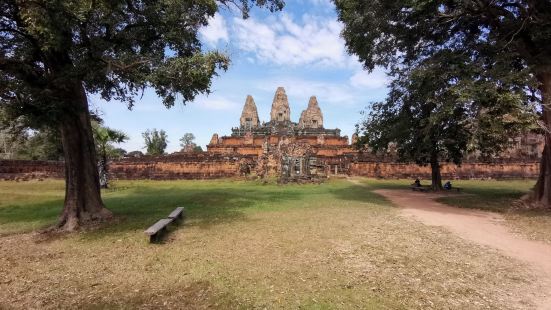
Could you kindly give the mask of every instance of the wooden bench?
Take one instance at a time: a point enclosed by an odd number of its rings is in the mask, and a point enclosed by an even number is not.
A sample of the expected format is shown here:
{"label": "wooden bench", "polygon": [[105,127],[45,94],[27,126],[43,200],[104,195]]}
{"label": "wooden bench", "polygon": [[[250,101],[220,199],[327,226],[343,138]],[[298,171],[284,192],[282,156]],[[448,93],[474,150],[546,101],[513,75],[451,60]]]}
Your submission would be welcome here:
{"label": "wooden bench", "polygon": [[185,212],[184,207],[178,207],[168,215],[169,220],[170,219],[177,220],[181,220],[185,217],[184,210]]}
{"label": "wooden bench", "polygon": [[150,242],[156,242],[160,240],[161,236],[165,231],[166,233],[166,227],[174,220],[172,219],[166,218],[168,219],[162,219],[158,221],[146,230],[144,233],[150,237]]}
{"label": "wooden bench", "polygon": [[178,207],[170,213],[167,218],[159,220],[145,231],[144,233],[150,237],[150,242],[152,243],[156,242],[160,240],[163,233],[166,232],[168,225],[173,222],[182,220],[185,216],[184,211],[184,207]]}

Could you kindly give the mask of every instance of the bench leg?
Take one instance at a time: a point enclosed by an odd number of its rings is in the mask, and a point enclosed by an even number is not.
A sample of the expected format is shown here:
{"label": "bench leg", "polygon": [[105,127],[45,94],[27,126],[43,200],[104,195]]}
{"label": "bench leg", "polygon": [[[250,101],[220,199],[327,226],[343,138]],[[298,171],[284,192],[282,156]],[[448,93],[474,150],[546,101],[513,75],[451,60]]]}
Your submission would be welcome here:
{"label": "bench leg", "polygon": [[161,240],[164,233],[166,233],[166,226],[165,226],[156,233],[150,236],[150,243],[157,243]]}

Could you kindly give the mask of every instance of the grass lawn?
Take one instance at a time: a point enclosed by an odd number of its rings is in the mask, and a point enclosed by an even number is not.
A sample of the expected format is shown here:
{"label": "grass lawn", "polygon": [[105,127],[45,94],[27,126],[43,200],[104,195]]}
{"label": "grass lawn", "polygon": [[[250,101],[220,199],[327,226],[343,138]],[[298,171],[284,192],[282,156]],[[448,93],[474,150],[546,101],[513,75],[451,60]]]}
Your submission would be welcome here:
{"label": "grass lawn", "polygon": [[[254,182],[226,180],[212,181],[120,181],[103,194],[106,205],[117,217],[117,222],[96,229],[63,236],[48,236],[32,231],[55,223],[63,198],[63,181],[0,182],[0,308],[83,308],[87,309],[126,308],[248,309],[252,308],[285,309],[293,308],[310,309],[487,309],[524,309],[530,307],[529,294],[538,289],[533,275],[520,263],[502,256],[494,250],[469,243],[439,228],[426,226],[400,217],[397,210],[381,197],[371,192],[376,188],[403,187],[408,181],[365,181],[365,187],[342,180],[333,180],[320,185],[264,185]],[[143,230],[179,205],[186,206],[187,218],[183,226],[172,226],[163,244],[149,244]],[[476,194],[481,183],[458,183],[458,187],[473,188],[472,193],[490,201],[495,186]],[[453,200],[454,205],[470,204],[461,200]]]}

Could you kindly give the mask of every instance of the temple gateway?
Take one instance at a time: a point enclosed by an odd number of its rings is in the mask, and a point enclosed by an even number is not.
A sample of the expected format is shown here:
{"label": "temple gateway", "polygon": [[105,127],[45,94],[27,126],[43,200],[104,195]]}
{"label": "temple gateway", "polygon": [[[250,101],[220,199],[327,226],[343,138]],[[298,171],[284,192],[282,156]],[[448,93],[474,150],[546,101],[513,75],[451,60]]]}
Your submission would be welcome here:
{"label": "temple gateway", "polygon": [[[215,133],[207,147],[209,153],[241,156],[246,155],[254,155],[257,159],[255,163],[244,163],[243,173],[247,173],[254,167],[256,173],[261,177],[272,176],[278,176],[285,180],[293,180],[319,178],[331,172],[330,167],[320,161],[320,157],[327,158],[356,153],[347,136],[341,136],[339,129],[326,129],[323,125],[323,115],[315,96],[310,97],[308,107],[301,113],[298,123],[291,120],[291,111],[288,98],[283,87],[279,87],[275,93],[270,112],[270,121],[261,123],[258,114],[256,105],[252,96],[247,96],[240,119],[239,126],[232,128],[231,136],[220,137]],[[339,167],[335,166],[334,172],[338,173]]]}

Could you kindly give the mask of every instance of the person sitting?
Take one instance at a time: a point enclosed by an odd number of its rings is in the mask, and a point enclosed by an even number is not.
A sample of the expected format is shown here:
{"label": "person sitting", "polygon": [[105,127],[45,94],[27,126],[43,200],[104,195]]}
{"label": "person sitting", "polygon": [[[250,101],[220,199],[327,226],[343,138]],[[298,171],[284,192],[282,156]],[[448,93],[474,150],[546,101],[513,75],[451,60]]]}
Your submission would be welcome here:
{"label": "person sitting", "polygon": [[452,188],[452,185],[450,181],[448,181],[444,184],[443,188],[444,186],[444,189],[449,190],[453,189]]}
{"label": "person sitting", "polygon": [[416,187],[421,187],[421,183],[419,179],[417,177],[416,179],[412,185]]}

